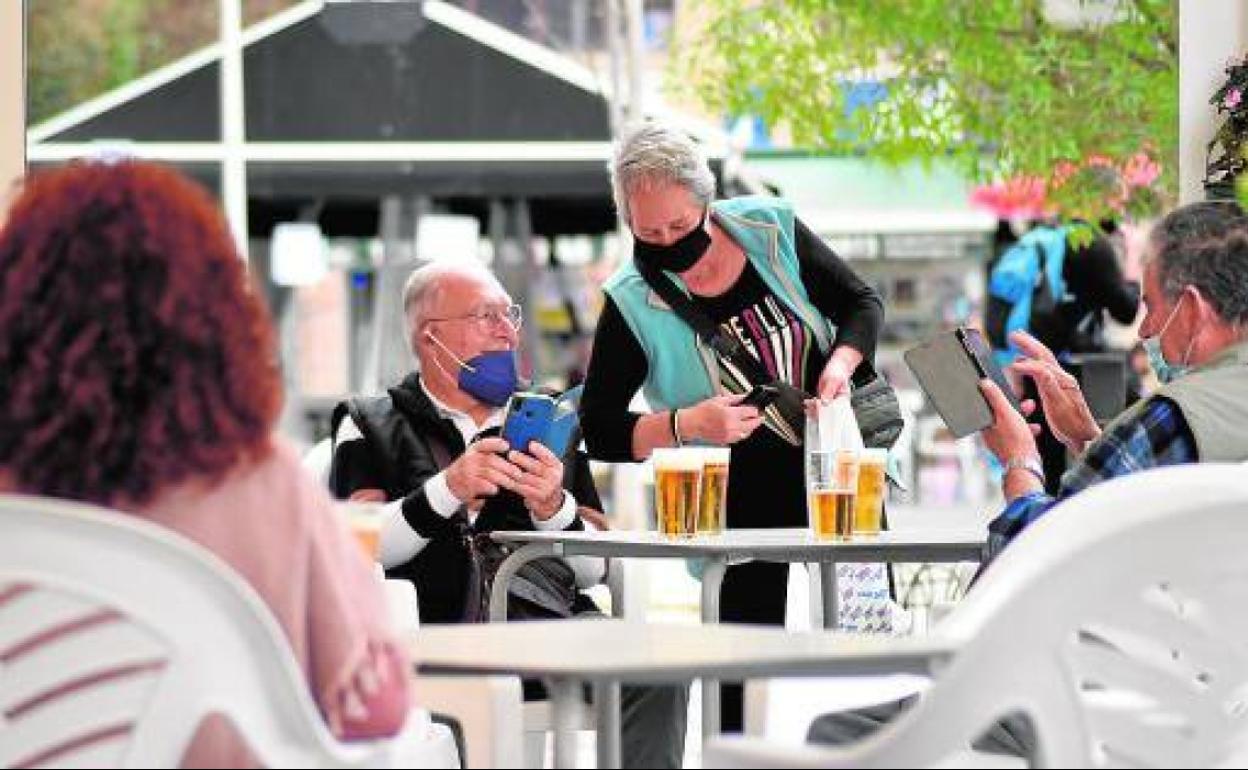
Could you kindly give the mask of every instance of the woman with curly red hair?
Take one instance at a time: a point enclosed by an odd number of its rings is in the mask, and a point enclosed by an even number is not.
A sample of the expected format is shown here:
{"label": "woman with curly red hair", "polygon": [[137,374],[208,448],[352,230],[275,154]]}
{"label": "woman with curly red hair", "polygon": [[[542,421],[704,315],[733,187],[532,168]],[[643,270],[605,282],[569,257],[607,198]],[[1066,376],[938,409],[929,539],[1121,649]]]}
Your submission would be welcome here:
{"label": "woman with curly red hair", "polygon": [[[241,574],[270,606],[286,634],[330,729],[341,738],[373,737],[397,733],[407,713],[406,659],[388,630],[384,603],[371,572],[324,492],[303,474],[296,453],[272,434],[281,403],[281,384],[271,322],[217,208],[206,192],[170,169],[144,162],[76,163],[31,177],[17,194],[0,236],[0,490],[84,500],[125,511],[174,529],[214,552]],[[211,721],[201,727],[185,758],[191,765],[226,766],[248,761],[247,751],[227,724]]]}

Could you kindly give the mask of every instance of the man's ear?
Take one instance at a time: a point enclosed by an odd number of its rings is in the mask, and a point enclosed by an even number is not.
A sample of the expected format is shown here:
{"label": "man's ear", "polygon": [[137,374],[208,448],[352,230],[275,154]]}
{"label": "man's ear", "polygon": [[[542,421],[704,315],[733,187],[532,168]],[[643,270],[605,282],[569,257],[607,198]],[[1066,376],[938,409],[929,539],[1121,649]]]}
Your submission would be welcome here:
{"label": "man's ear", "polygon": [[1219,323],[1219,317],[1215,308],[1199,290],[1192,286],[1186,286],[1183,291],[1189,296],[1187,303],[1195,309],[1191,311],[1195,315],[1192,326],[1193,334],[1205,325]]}

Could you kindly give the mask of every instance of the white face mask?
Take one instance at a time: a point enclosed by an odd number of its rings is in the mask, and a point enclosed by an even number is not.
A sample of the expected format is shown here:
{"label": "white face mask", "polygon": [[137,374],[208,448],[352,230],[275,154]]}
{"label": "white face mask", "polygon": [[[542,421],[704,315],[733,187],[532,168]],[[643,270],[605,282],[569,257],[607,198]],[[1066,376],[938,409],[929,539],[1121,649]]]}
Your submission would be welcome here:
{"label": "white face mask", "polygon": [[1164,384],[1178,379],[1190,371],[1190,355],[1198,335],[1192,336],[1183,357],[1182,363],[1174,365],[1166,361],[1162,349],[1162,338],[1175,316],[1180,306],[1187,295],[1183,294],[1175,305],[1161,329],[1156,335],[1140,340],[1147,354],[1149,361],[1157,376],[1159,381]]}

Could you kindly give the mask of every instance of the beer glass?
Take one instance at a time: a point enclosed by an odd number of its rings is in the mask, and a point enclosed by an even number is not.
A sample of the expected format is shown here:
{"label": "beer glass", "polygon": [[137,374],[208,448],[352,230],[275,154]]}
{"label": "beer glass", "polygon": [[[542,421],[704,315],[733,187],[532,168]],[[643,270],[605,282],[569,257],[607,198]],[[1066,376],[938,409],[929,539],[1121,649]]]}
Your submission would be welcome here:
{"label": "beer glass", "polygon": [[702,475],[698,527],[698,532],[709,533],[719,533],[724,530],[726,523],[726,502],[730,457],[730,449],[726,447],[704,447],[699,449],[702,456]]}
{"label": "beer glass", "polygon": [[340,504],[344,507],[347,518],[348,526],[369,561],[376,561],[379,555],[384,503],[345,501]]}
{"label": "beer glass", "polygon": [[830,451],[807,451],[807,483],[809,520],[812,533],[819,539],[848,539],[853,533],[855,501],[857,493],[859,462],[855,450],[837,449]]}
{"label": "beer glass", "polygon": [[679,537],[691,536],[697,532],[702,474],[702,454],[696,447],[683,448],[661,448],[653,451],[652,460],[655,476],[655,492],[656,514],[659,531],[665,535]]}
{"label": "beer glass", "polygon": [[857,490],[854,514],[854,533],[878,534],[881,529],[886,482],[887,451],[882,449],[864,449],[859,456],[859,464]]}

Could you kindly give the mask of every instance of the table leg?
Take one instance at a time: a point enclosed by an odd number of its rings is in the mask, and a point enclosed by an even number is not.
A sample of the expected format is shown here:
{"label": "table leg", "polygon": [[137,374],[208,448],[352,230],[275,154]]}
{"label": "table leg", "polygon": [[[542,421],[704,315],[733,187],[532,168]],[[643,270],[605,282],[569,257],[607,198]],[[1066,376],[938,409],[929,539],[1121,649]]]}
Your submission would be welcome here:
{"label": "table leg", "polygon": [[594,687],[594,696],[596,712],[597,736],[597,759],[599,768],[622,768],[621,737],[621,704],[620,700],[621,686],[619,682],[597,682]]}
{"label": "table leg", "polygon": [[627,600],[626,592],[627,588],[624,578],[625,572],[625,561],[621,558],[608,558],[606,562],[606,580],[611,598],[611,616],[618,619],[625,619],[625,604]]}
{"label": "table leg", "polygon": [[506,557],[497,569],[491,589],[489,612],[490,622],[505,622],[507,618],[507,598],[511,579],[522,566],[532,560],[548,556],[561,556],[563,551],[562,544],[533,542],[522,546]]}
{"label": "table leg", "polygon": [[839,626],[838,592],[837,577],[837,564],[833,562],[821,562],[819,565],[821,594],[823,617],[823,628],[830,630],[836,630]]}
{"label": "table leg", "polygon": [[577,711],[581,706],[581,687],[578,681],[563,677],[556,677],[548,680],[548,686],[552,709],[552,717],[554,733],[554,767],[559,768],[576,768]]}
{"label": "table leg", "polygon": [[[727,566],[727,559],[723,557],[708,558],[702,578],[702,587],[701,610],[703,623],[718,623],[720,619],[720,597],[722,585]],[[703,740],[720,733],[721,721],[720,681],[713,679],[702,679]]]}

